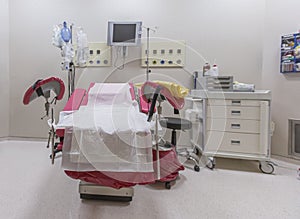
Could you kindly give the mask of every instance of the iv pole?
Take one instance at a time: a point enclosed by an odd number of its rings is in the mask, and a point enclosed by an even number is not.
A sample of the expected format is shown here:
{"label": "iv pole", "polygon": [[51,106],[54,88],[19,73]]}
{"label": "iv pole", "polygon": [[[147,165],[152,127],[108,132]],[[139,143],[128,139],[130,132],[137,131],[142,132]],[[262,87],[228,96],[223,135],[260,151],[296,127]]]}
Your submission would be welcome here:
{"label": "iv pole", "polygon": [[149,72],[150,74],[149,65],[149,40],[150,36],[149,35],[150,29],[148,26],[147,31],[147,47],[146,62],[146,67],[147,65],[146,70],[146,81],[149,81]]}
{"label": "iv pole", "polygon": [[[75,88],[75,67],[73,62],[72,61],[69,63],[68,76],[68,99],[69,99],[73,92]],[[73,23],[70,27],[71,34],[71,38],[70,41],[72,45],[73,42]]]}
{"label": "iv pole", "polygon": [[151,70],[149,68],[149,51],[150,47],[149,49],[150,45],[149,47],[150,35],[150,31],[151,29],[154,33],[155,31],[155,29],[152,29],[148,27],[143,27],[146,28],[147,32],[147,47],[146,62],[146,81],[149,81],[149,73],[151,73]]}
{"label": "iv pole", "polygon": [[[160,115],[156,115],[155,120],[155,143],[156,153],[157,171],[157,179],[159,179],[161,178],[160,165],[159,146],[158,133],[158,122]],[[148,26],[147,29],[147,46],[146,63],[146,81],[149,81],[149,74],[151,71],[149,68],[149,49],[150,33],[150,29]],[[159,105],[158,109],[162,109],[160,107],[160,103],[159,101]],[[154,33],[156,31],[153,29],[151,29]],[[161,112],[161,110],[158,110],[158,112]]]}

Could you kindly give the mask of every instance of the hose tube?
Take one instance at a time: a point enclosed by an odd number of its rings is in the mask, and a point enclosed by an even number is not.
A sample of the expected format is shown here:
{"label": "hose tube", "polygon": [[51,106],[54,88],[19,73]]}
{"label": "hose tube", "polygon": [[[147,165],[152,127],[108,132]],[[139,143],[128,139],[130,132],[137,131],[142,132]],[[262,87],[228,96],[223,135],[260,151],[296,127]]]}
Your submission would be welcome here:
{"label": "hose tube", "polygon": [[160,87],[162,86],[157,86],[154,92],[150,108],[147,121],[150,122],[152,119],[153,113],[154,115],[154,110],[158,96],[162,88]]}

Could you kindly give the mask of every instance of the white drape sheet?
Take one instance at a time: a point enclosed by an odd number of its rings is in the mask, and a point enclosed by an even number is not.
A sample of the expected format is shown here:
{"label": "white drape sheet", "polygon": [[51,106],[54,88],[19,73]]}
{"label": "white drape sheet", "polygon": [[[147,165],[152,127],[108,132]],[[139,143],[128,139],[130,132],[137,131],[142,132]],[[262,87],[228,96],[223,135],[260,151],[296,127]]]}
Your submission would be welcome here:
{"label": "white drape sheet", "polygon": [[63,151],[63,160],[62,164],[65,169],[79,171],[90,171],[95,170],[102,171],[125,172],[153,172],[152,153],[152,141],[150,125],[147,121],[147,116],[139,112],[139,108],[136,101],[132,100],[130,92],[130,87],[127,83],[123,84],[109,83],[100,83],[93,86],[90,90],[88,96],[88,104],[85,106],[81,106],[79,110],[74,112],[62,113],[58,127],[66,127]]}

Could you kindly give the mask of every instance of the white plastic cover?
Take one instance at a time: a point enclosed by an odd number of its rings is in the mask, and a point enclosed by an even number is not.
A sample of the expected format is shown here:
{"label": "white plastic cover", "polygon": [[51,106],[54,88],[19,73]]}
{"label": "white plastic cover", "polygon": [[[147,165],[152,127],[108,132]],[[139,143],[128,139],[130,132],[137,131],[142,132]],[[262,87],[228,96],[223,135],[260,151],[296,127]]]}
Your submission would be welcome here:
{"label": "white plastic cover", "polygon": [[79,27],[76,32],[77,51],[77,55],[76,59],[77,63],[80,67],[82,67],[86,66],[89,56],[89,48],[88,43],[87,34],[83,32],[83,28]]}
{"label": "white plastic cover", "polygon": [[[89,171],[96,170],[101,171],[134,172],[153,172],[152,155],[152,144],[150,128],[150,123],[147,122],[147,116],[139,112],[139,108],[136,101],[132,100],[130,92],[130,86],[127,84],[96,84],[89,90],[88,102],[87,106],[81,106],[79,110],[73,113],[68,112],[64,118],[65,123],[60,121],[59,126],[64,126],[66,127],[63,151],[63,166],[65,169],[79,171]],[[70,125],[70,117],[74,122]]]}

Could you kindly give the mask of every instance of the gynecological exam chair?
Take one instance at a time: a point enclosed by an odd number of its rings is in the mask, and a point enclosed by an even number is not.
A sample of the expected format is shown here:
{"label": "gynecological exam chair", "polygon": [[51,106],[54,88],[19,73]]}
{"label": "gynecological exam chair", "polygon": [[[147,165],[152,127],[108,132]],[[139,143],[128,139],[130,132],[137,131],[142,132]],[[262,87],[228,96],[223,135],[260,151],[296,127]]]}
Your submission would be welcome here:
{"label": "gynecological exam chair", "polygon": [[[52,160],[52,163],[54,163],[55,154],[58,152],[62,151],[62,142],[58,143],[54,143],[55,138],[54,119],[54,114],[53,109],[51,106],[56,104],[56,101],[58,101],[62,99],[65,91],[65,87],[63,81],[60,79],[56,77],[49,77],[51,78],[37,80],[32,86],[28,88],[24,95],[23,100],[23,105],[27,105],[37,98],[42,97],[45,99],[45,114],[41,119],[48,117],[50,109],[51,109],[51,120],[47,120],[50,127],[48,139],[47,148],[49,148],[51,142],[52,149],[51,147],[52,152],[50,156]],[[49,103],[49,99],[51,96],[51,92],[53,92],[55,96],[53,98]]]}
{"label": "gynecological exam chair", "polygon": [[[121,84],[98,84],[92,83],[88,90],[76,88],[60,115],[60,121],[56,128],[56,135],[63,139],[63,147],[62,165],[67,175],[72,178],[81,180],[79,188],[81,198],[102,199],[107,200],[132,201],[133,191],[132,187],[137,184],[148,184],[157,181],[165,182],[166,188],[170,189],[170,183],[176,179],[179,171],[185,168],[178,162],[176,151],[173,147],[165,150],[152,149],[152,143],[151,126],[147,119],[147,115],[140,112],[146,109],[145,105],[149,105],[149,100],[154,98],[149,97],[145,98],[140,89],[136,89],[127,83]],[[176,105],[182,104],[182,99],[177,99],[165,94],[169,102]],[[152,114],[154,110],[155,100],[152,105]],[[54,159],[54,154],[52,151],[52,159]]]}

